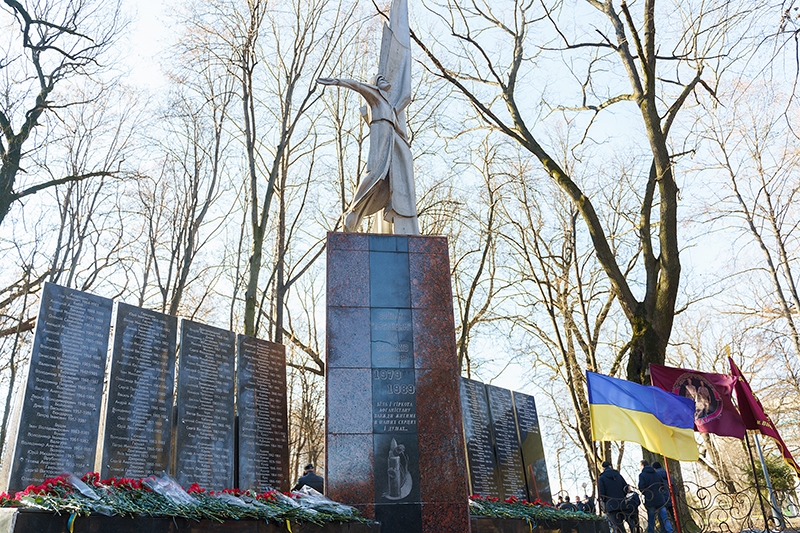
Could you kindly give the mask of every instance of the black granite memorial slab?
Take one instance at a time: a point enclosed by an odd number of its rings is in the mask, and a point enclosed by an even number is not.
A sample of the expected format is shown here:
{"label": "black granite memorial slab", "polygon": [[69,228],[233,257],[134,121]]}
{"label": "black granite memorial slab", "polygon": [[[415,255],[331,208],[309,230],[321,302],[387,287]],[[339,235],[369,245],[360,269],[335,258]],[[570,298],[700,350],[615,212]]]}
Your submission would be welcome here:
{"label": "black granite memorial slab", "polygon": [[112,305],[112,300],[45,282],[40,306],[27,380],[17,422],[11,432],[13,447],[7,467],[9,471],[7,489],[12,492],[24,489],[28,485],[41,483],[46,478],[66,472],[85,472],[94,470],[94,466],[103,389]]}
{"label": "black granite memorial slab", "polygon": [[470,490],[472,494],[497,497],[500,493],[500,477],[494,449],[494,438],[486,389],[483,383],[462,377],[461,382],[461,397],[465,436],[469,469]]}
{"label": "black granite memorial slab", "polygon": [[370,302],[370,307],[385,308],[395,308],[410,309],[410,279],[409,260],[407,252],[386,252],[370,250],[369,256]]}
{"label": "black granite memorial slab", "polygon": [[193,482],[212,490],[220,490],[234,486],[234,377],[235,333],[188,320],[182,320],[180,349],[178,366],[175,474],[179,484],[189,487]]}
{"label": "black granite memorial slab", "polygon": [[413,326],[411,309],[380,308],[372,308],[370,311],[371,349],[372,367],[414,368]]}
{"label": "black granite memorial slab", "polygon": [[112,300],[46,282],[43,289],[27,380],[19,417],[14,423],[9,442],[14,443],[6,466],[9,470],[7,491],[19,491],[31,484],[40,484],[44,479],[66,471],[83,473],[94,470],[104,375],[107,355],[112,308]]}
{"label": "black granite memorial slab", "polygon": [[[407,533],[411,532],[424,531],[422,519],[422,504],[418,503],[409,504],[375,504],[375,520],[381,524],[380,533]],[[432,533],[437,530],[433,527],[428,530]]]}
{"label": "black granite memorial slab", "polygon": [[417,433],[416,397],[415,374],[414,370],[389,368],[373,368],[371,372],[372,378],[372,395],[373,433],[385,433],[400,434]]}
{"label": "black granite memorial slab", "polygon": [[543,446],[534,397],[517,392],[513,394],[522,450],[523,461],[528,489],[528,501],[534,501],[540,499],[549,503],[552,499]]}
{"label": "black granite memorial slab", "polygon": [[118,303],[110,372],[100,475],[104,478],[113,477],[141,478],[170,469],[174,377],[178,318],[123,303]]}
{"label": "black granite memorial slab", "polygon": [[399,503],[420,502],[420,497],[419,449],[417,435],[413,434],[400,435],[396,434],[374,434],[374,463],[375,503]]}
{"label": "black granite memorial slab", "polygon": [[287,413],[285,346],[260,339],[238,335],[237,399],[238,427],[238,478],[236,486],[241,489],[250,489],[262,492],[272,488],[285,492],[290,489]]}
{"label": "black granite memorial slab", "polygon": [[519,437],[517,427],[511,390],[490,385],[486,385],[492,422],[492,427],[495,439],[495,449],[500,477],[501,494],[498,496],[503,499],[513,496],[523,499],[528,498]]}

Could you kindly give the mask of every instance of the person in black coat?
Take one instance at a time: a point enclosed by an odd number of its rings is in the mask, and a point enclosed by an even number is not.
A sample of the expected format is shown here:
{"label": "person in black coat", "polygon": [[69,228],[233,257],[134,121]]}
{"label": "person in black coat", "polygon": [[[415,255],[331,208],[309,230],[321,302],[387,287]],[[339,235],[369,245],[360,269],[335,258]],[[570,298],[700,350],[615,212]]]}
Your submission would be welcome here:
{"label": "person in black coat", "polygon": [[666,500],[665,508],[666,508],[669,520],[674,524],[673,503],[669,484],[668,475],[665,469],[661,466],[660,462],[656,461],[652,465],[655,471],[659,474],[662,479]]}
{"label": "person in black coat", "polygon": [[641,462],[642,470],[639,476],[639,480],[638,487],[644,498],[644,504],[648,514],[648,525],[647,529],[648,533],[655,533],[655,516],[658,515],[661,524],[666,533],[673,533],[672,525],[668,518],[665,506],[667,497],[662,478],[648,462],[643,460]]}
{"label": "person in black coat", "polygon": [[315,473],[315,469],[313,464],[308,464],[304,469],[304,475],[298,479],[297,483],[292,489],[292,491],[298,491],[304,486],[308,486],[313,489],[322,494],[324,491],[324,479]]}
{"label": "person in black coat", "polygon": [[632,533],[641,533],[639,522],[639,508],[641,504],[641,500],[639,496],[635,491],[633,487],[629,485],[627,488],[627,494],[624,502],[622,506],[625,515],[625,519]]}
{"label": "person in black coat", "polygon": [[604,461],[602,465],[604,469],[599,478],[598,483],[598,493],[600,502],[608,517],[616,533],[624,533],[624,526],[625,516],[622,506],[626,496],[626,488],[628,484],[617,470],[613,469],[608,461]]}

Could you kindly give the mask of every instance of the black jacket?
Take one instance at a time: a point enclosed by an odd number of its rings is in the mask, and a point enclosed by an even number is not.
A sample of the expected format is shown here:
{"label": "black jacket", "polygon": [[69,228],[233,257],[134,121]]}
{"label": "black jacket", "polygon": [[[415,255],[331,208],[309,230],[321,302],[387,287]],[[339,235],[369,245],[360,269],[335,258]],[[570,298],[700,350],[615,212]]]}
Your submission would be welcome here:
{"label": "black jacket", "polygon": [[666,500],[666,507],[672,507],[672,501],[669,486],[668,476],[666,470],[663,468],[654,470],[658,473],[662,480],[664,493]]}
{"label": "black jacket", "polygon": [[318,475],[313,472],[309,472],[303,476],[298,479],[297,483],[292,490],[296,491],[300,490],[303,486],[308,486],[321,493],[325,492],[324,491],[324,481],[322,477]]}
{"label": "black jacket", "polygon": [[664,492],[664,485],[661,476],[654,470],[652,466],[645,466],[639,476],[639,480],[638,487],[644,497],[644,504],[646,508],[659,508],[664,506],[666,502],[666,498]]}
{"label": "black jacket", "polygon": [[618,471],[611,468],[606,468],[601,474],[598,481],[599,489],[599,496],[600,500],[604,505],[606,511],[617,511],[620,507],[625,498],[627,483]]}

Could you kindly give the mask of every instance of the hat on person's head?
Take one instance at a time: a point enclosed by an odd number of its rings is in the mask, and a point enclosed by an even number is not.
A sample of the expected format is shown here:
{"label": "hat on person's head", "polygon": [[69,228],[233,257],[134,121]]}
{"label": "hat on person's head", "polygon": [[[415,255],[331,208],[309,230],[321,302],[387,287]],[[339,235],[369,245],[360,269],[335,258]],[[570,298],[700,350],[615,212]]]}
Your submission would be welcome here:
{"label": "hat on person's head", "polygon": [[609,461],[604,461],[602,464],[603,468],[611,468],[612,465],[611,464]]}
{"label": "hat on person's head", "polygon": [[304,470],[314,470],[314,465],[310,463],[304,467]]}

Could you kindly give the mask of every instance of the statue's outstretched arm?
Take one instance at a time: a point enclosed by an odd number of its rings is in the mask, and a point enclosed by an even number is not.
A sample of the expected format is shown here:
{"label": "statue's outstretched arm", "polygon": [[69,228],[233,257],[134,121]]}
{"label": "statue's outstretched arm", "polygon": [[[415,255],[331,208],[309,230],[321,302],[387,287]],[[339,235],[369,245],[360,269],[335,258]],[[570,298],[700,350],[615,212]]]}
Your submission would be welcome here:
{"label": "statue's outstretched arm", "polygon": [[373,86],[351,79],[327,78],[318,78],[316,83],[323,85],[331,85],[343,87],[353,90],[357,92],[369,100],[374,97],[376,90]]}

